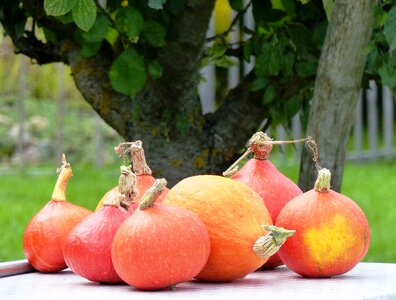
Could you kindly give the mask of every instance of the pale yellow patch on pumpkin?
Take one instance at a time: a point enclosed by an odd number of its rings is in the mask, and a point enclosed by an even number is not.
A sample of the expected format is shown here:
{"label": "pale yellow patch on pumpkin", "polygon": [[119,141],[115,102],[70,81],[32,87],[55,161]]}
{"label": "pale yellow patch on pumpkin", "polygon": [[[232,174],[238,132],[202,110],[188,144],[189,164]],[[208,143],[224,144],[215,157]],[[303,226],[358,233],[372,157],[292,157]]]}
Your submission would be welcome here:
{"label": "pale yellow patch on pumpkin", "polygon": [[323,224],[318,228],[313,228],[307,231],[304,235],[304,243],[308,248],[313,260],[318,264],[318,267],[323,267],[333,262],[338,258],[345,255],[346,251],[354,246],[355,242],[355,238],[352,231],[349,227],[348,221],[346,217],[341,215],[335,215],[333,219],[330,222]]}

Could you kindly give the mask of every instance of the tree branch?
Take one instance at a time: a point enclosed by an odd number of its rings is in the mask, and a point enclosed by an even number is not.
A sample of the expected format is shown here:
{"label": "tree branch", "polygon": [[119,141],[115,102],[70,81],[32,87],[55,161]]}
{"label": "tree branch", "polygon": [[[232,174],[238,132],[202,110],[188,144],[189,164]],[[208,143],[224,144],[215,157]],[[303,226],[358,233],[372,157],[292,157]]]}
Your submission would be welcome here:
{"label": "tree branch", "polygon": [[125,95],[115,92],[112,88],[108,75],[108,71],[111,65],[113,57],[111,46],[104,42],[102,47],[97,55],[87,58],[80,57],[80,49],[77,45],[69,43],[67,51],[68,55],[67,59],[71,68],[72,75],[77,87],[85,99],[100,116],[122,136],[126,137],[127,127],[131,124],[125,120],[133,120],[132,116],[127,114],[132,114],[132,99]]}
{"label": "tree branch", "polygon": [[39,64],[45,64],[55,62],[66,62],[66,57],[61,53],[59,45],[55,45],[51,43],[45,43],[37,39],[33,32],[26,31],[24,36],[18,38],[14,36],[10,36],[16,48],[15,53],[18,54],[23,54],[27,56],[34,60]]}

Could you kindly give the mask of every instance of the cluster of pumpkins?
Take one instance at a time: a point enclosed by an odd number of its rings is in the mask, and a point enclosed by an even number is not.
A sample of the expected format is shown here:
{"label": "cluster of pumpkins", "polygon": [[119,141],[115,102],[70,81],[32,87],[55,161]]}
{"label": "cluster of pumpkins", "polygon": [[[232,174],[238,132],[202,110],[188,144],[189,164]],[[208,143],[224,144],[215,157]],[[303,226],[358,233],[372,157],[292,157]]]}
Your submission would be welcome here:
{"label": "cluster of pumpkins", "polygon": [[41,272],[57,272],[68,267],[75,273],[91,281],[113,283],[124,282],[138,289],[153,290],[171,287],[194,278],[204,282],[230,282],[258,270],[272,269],[284,264],[293,271],[305,277],[329,277],[347,272],[363,259],[368,250],[370,239],[369,225],[363,212],[356,203],[347,197],[330,189],[331,173],[325,169],[319,170],[315,187],[304,194],[296,184],[280,172],[268,159],[272,146],[271,139],[260,131],[250,139],[249,150],[255,155],[230,177],[215,175],[198,175],[185,178],[170,189],[166,188],[166,179],[155,179],[146,163],[141,142],[125,143],[116,148],[116,152],[131,155],[131,166],[122,166],[118,185],[107,192],[100,201],[94,212],[68,202],[65,195],[67,183],[73,173],[71,167],[64,157],[52,198],[30,221],[24,233],[23,246],[26,258],[34,268]]}

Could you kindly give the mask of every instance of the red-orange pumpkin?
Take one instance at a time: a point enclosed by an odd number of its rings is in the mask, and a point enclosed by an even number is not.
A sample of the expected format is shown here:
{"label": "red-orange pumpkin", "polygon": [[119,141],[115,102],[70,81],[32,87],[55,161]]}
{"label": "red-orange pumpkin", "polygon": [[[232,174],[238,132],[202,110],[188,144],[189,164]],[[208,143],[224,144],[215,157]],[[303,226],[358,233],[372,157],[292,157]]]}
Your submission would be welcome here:
{"label": "red-orange pumpkin", "polygon": [[241,182],[220,176],[212,175],[199,175],[186,178],[175,185],[168,193],[163,203],[175,205],[188,209],[197,214],[207,227],[209,232],[211,243],[211,250],[208,262],[196,278],[205,281],[230,281],[241,278],[257,269],[267,261],[269,256],[259,257],[253,249],[257,241],[269,232],[261,226],[265,224],[272,224],[271,218],[260,196],[249,187]]}
{"label": "red-orange pumpkin", "polygon": [[201,220],[193,213],[180,207],[155,203],[156,198],[161,194],[166,183],[164,179],[156,181],[153,187],[149,189],[143,197],[138,209],[126,219],[117,232],[113,242],[111,256],[117,274],[127,283],[139,289],[148,290],[154,290],[173,286],[179,283],[190,280],[200,272],[206,263],[210,252],[210,243],[207,229]]}
{"label": "red-orange pumpkin", "polygon": [[72,170],[70,165],[66,160],[66,158],[63,154],[62,159],[63,166],[59,169],[59,176],[54,189],[51,200],[30,220],[25,230],[23,238],[23,247],[25,256],[31,265],[37,270],[41,272],[56,272],[65,269],[67,266],[64,260],[63,251],[63,246],[69,232],[80,222],[92,212],[84,208],[71,203],[66,200],[66,187],[69,180],[72,175]]}
{"label": "red-orange pumpkin", "polygon": [[[232,179],[237,180],[246,184],[259,194],[262,198],[271,216],[273,224],[275,224],[279,213],[286,203],[298,195],[302,194],[301,189],[291,180],[279,171],[275,166],[268,158],[273,146],[268,142],[272,141],[264,132],[258,132],[253,135],[249,142],[250,151],[254,153],[254,158],[248,160],[237,172],[232,175]],[[277,253],[275,254],[263,265],[263,268],[274,268],[283,264]]]}
{"label": "red-orange pumpkin", "polygon": [[367,253],[370,241],[370,234],[369,225],[364,213],[358,205],[348,197],[330,189],[330,172],[326,169],[320,169],[315,188],[295,198],[285,205],[277,218],[276,226],[291,227],[296,230],[296,234],[287,240],[278,253],[285,265],[296,273],[306,277],[328,277],[345,273],[352,269],[355,265],[361,261]]}

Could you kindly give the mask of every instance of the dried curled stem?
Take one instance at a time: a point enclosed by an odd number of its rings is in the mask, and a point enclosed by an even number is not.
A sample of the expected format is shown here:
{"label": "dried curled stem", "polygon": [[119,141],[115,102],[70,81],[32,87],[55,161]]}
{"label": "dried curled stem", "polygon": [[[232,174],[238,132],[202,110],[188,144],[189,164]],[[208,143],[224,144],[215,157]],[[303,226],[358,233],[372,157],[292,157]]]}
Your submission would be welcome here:
{"label": "dried curled stem", "polygon": [[147,164],[144,152],[143,145],[143,141],[138,140],[134,142],[127,142],[121,143],[116,147],[114,149],[117,154],[123,159],[130,157],[130,161],[133,169],[133,172],[137,175],[152,175],[152,171]]}
{"label": "dried curled stem", "polygon": [[254,153],[254,158],[262,160],[268,159],[270,153],[272,149],[273,145],[289,144],[309,141],[311,140],[313,141],[310,137],[301,139],[284,141],[276,141],[272,139],[265,133],[259,131],[254,134],[249,141],[249,146],[247,150],[243,153],[241,157],[232,164],[227,170],[223,172],[223,176],[231,176],[238,171],[238,164],[251,153]]}
{"label": "dried curled stem", "polygon": [[121,166],[120,169],[121,174],[119,178],[118,187],[118,193],[122,195],[123,196],[120,200],[120,205],[123,207],[128,210],[130,206],[133,202],[138,191],[137,188],[137,179],[136,175],[132,172],[131,167]]}

